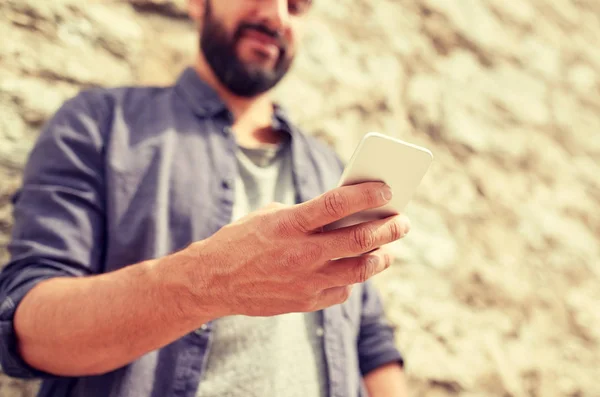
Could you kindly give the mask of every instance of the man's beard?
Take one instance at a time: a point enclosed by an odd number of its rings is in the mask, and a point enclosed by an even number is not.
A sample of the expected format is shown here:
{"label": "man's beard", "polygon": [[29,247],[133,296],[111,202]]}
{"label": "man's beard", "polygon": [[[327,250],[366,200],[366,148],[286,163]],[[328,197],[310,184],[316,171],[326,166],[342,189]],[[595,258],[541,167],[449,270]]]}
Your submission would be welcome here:
{"label": "man's beard", "polygon": [[[284,77],[290,68],[294,58],[288,55],[287,46],[282,37],[276,33],[261,25],[241,23],[232,37],[229,36],[223,25],[213,17],[208,1],[200,39],[200,47],[209,65],[219,80],[229,91],[238,96],[245,97],[253,97],[271,89]],[[253,29],[276,39],[279,43],[279,56],[272,71],[258,66],[249,65],[240,60],[236,52],[236,47],[242,35],[246,29]]]}

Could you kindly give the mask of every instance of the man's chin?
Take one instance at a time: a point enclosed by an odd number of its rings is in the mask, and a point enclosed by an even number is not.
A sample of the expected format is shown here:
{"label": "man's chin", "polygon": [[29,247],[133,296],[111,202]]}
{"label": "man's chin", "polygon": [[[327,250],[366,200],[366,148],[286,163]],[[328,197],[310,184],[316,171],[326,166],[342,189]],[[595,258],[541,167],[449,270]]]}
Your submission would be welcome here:
{"label": "man's chin", "polygon": [[245,72],[248,76],[260,76],[258,75],[266,76],[275,74],[275,69],[273,66],[267,65],[263,62],[249,61],[240,62]]}

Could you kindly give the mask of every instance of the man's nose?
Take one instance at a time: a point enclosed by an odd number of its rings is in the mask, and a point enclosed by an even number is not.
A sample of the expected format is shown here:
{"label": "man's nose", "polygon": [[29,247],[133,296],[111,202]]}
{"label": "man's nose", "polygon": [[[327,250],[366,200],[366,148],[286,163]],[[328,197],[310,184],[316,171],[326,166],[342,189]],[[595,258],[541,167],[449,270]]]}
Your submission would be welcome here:
{"label": "man's nose", "polygon": [[259,8],[258,12],[260,18],[266,26],[275,31],[282,33],[288,28],[290,20],[290,16],[288,8],[288,0],[261,0],[259,3]]}

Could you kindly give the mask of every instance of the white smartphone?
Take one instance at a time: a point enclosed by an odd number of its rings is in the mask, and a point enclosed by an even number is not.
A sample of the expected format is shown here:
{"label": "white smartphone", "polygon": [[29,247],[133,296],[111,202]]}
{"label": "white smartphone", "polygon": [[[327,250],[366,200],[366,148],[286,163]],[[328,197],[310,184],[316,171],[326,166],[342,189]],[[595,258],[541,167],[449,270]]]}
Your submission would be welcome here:
{"label": "white smartphone", "polygon": [[433,155],[428,149],[394,138],[376,132],[372,132],[365,135],[355,150],[341,177],[338,187],[373,181],[382,181],[391,187],[394,196],[389,203],[382,207],[361,212],[342,219],[327,226],[324,230],[331,230],[398,214],[404,210],[427,171],[433,159]]}

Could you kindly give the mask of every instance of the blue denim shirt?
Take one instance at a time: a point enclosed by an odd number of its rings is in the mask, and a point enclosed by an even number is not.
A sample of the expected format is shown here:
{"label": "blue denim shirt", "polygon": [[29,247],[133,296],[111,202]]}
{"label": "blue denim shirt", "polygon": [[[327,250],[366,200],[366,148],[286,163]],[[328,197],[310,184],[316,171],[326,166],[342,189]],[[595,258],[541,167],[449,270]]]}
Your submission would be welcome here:
{"label": "blue denim shirt", "polygon": [[[211,346],[211,323],[156,351],[150,352],[129,365],[103,375],[73,378],[53,376],[28,366],[18,354],[13,320],[16,307],[28,291],[40,281],[54,277],[81,277],[111,271],[152,258],[160,257],[181,249],[192,242],[207,238],[230,221],[234,196],[233,183],[237,173],[234,152],[236,143],[230,129],[233,117],[216,93],[200,79],[193,69],[187,69],[173,87],[133,87],[84,91],[64,105],[44,128],[28,160],[22,187],[15,196],[13,237],[9,245],[10,261],[0,274],[0,363],[5,373],[13,377],[44,378],[39,395],[43,397],[135,397],[194,396],[202,375],[204,359]],[[369,282],[357,286],[347,302],[322,311],[324,345],[330,397],[365,396],[361,375],[389,362],[403,362],[395,346],[392,328],[385,322],[380,299]],[[306,201],[335,186],[343,167],[332,150],[296,129],[278,108],[273,119],[274,127],[291,136],[294,181],[298,202]]]}

